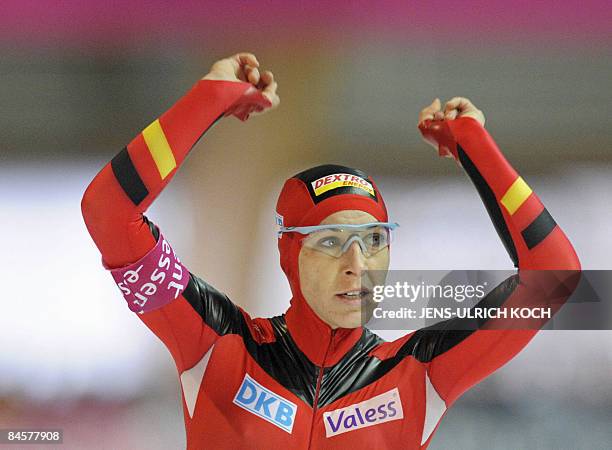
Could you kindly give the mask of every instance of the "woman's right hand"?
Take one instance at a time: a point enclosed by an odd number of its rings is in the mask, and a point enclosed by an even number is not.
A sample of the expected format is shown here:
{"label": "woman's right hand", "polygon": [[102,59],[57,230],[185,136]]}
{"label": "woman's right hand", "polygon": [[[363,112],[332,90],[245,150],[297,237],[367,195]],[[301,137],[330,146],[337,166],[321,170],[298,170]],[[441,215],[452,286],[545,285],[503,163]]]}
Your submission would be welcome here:
{"label": "woman's right hand", "polygon": [[277,84],[271,71],[267,71],[260,72],[259,67],[259,63],[254,55],[250,53],[239,53],[229,57],[218,61],[213,64],[208,74],[201,79],[206,80],[219,80],[237,82],[248,82],[253,86],[246,92],[242,99],[228,113],[236,116],[242,120],[246,120],[251,114],[261,114],[277,107],[280,102],[280,98],[276,92],[277,88]]}

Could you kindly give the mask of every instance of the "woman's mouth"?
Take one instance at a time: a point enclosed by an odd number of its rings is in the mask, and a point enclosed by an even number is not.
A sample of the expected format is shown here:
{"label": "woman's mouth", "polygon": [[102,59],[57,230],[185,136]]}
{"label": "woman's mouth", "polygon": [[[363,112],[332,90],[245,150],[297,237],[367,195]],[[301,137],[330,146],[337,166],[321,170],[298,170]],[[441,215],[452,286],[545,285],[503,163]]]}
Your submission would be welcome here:
{"label": "woman's mouth", "polygon": [[352,304],[361,304],[367,297],[371,295],[371,291],[365,287],[360,289],[356,289],[342,292],[336,295],[336,297],[347,303]]}

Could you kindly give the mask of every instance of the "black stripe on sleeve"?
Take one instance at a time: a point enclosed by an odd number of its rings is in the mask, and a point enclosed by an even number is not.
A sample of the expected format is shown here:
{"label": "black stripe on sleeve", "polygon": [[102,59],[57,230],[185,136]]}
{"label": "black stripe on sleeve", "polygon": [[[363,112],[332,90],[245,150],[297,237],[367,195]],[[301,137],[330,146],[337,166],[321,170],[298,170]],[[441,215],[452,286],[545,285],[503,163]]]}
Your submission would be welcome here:
{"label": "black stripe on sleeve", "polygon": [[548,211],[545,208],[534,221],[521,232],[522,235],[528,248],[531,249],[538,245],[542,241],[550,234],[557,224],[556,223]]}
{"label": "black stripe on sleeve", "polygon": [[111,160],[111,166],[114,174],[118,182],[124,191],[135,205],[139,205],[146,197],[149,193],[143,181],[139,175],[130,157],[126,147]]}
{"label": "black stripe on sleeve", "polygon": [[458,156],[463,167],[475,186],[495,227],[497,232],[514,264],[516,268],[519,264],[517,251],[498,203],[492,190],[471,160],[462,148],[458,144]]}

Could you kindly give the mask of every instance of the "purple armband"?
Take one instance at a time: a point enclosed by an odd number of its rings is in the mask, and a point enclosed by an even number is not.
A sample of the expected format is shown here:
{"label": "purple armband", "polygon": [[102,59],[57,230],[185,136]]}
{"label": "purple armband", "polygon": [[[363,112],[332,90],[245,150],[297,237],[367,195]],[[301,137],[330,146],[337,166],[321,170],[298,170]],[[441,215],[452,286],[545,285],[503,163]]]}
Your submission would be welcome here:
{"label": "purple armband", "polygon": [[177,298],[185,289],[189,280],[189,272],[182,264],[165,238],[160,234],[157,244],[141,259],[125,267],[110,270],[112,276],[121,291],[128,304],[129,309],[140,314],[160,308]]}

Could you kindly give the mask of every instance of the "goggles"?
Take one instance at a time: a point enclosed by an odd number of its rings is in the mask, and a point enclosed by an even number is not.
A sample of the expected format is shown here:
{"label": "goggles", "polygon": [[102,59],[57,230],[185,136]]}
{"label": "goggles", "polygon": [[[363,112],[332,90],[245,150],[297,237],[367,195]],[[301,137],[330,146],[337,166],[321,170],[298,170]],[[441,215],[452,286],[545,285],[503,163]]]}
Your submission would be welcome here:
{"label": "goggles", "polygon": [[353,242],[357,242],[363,254],[368,258],[388,247],[391,241],[391,231],[398,227],[399,223],[381,222],[362,224],[335,224],[299,227],[280,227],[278,234],[279,239],[285,233],[293,232],[305,235],[302,241],[302,246],[338,258],[348,250]]}

